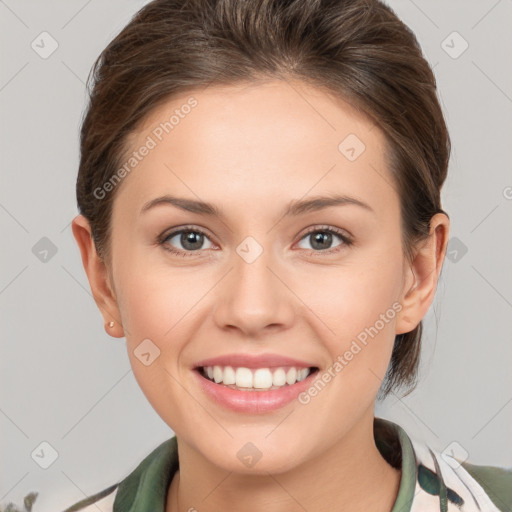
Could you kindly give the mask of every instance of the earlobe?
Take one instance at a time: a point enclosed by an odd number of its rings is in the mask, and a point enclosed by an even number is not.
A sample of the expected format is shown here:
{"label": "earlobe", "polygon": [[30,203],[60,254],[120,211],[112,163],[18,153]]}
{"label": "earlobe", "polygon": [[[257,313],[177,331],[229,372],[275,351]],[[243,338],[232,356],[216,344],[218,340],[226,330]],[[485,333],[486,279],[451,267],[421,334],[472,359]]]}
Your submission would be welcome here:
{"label": "earlobe", "polygon": [[105,326],[105,330],[110,336],[117,337],[124,337],[124,332],[121,322],[120,313],[116,299],[113,293],[109,275],[104,261],[98,255],[94,241],[91,234],[91,228],[88,219],[82,215],[78,215],[72,222],[72,231],[75,239],[80,250],[83,266],[88,279],[93,297],[103,317]]}
{"label": "earlobe", "polygon": [[121,324],[117,324],[115,321],[111,321],[107,323],[105,323],[104,328],[106,333],[113,337],[119,338],[124,336],[124,333],[123,328]]}
{"label": "earlobe", "polygon": [[401,301],[402,308],[396,322],[396,335],[409,332],[416,328],[428,311],[434,298],[446,251],[449,229],[449,218],[443,213],[438,213],[431,218],[429,237],[418,245],[413,262],[408,265]]}

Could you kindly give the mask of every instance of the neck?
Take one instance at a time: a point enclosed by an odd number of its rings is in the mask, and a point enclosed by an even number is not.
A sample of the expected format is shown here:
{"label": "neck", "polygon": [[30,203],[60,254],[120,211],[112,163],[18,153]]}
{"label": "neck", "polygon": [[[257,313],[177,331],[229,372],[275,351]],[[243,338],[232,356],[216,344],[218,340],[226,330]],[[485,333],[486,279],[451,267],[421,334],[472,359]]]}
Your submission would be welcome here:
{"label": "neck", "polygon": [[207,461],[191,447],[178,440],[180,466],[171,483],[167,498],[166,512],[212,512],[220,510],[242,510],[249,512],[265,510],[269,512],[294,512],[298,510],[312,512],[349,511],[353,512],[362,511],[388,512],[392,510],[398,491],[401,473],[388,464],[375,446],[373,431],[373,408],[341,439],[328,450],[319,454],[287,472],[275,474],[257,475],[238,474],[220,469]]}

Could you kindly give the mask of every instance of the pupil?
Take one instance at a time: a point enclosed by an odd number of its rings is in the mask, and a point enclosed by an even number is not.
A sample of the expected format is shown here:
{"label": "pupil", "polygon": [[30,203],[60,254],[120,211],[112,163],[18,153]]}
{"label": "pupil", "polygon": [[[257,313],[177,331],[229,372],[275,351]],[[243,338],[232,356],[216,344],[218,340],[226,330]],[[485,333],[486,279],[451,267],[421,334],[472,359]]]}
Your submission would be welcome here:
{"label": "pupil", "polygon": [[[313,240],[312,247],[314,248],[323,249],[327,247],[325,246],[329,246],[332,240],[332,234],[328,233],[317,233],[313,235]],[[319,247],[314,247],[317,242],[319,243]]]}
{"label": "pupil", "polygon": [[[201,247],[202,241],[202,234],[199,233],[190,232],[186,233],[182,233],[181,238],[181,242],[183,246],[186,250],[191,250],[196,249]],[[196,243],[196,245],[193,244]]]}

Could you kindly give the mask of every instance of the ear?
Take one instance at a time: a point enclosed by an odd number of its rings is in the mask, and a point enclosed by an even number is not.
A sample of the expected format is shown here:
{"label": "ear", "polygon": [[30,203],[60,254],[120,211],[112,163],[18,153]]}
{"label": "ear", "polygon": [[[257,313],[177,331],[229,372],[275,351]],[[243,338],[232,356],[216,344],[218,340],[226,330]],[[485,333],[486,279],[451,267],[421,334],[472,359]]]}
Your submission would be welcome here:
{"label": "ear", "polygon": [[414,259],[405,271],[404,285],[400,301],[402,309],[397,316],[396,329],[396,335],[413,331],[425,316],[434,298],[446,251],[450,224],[449,218],[443,213],[438,213],[431,218],[429,237],[417,247]]}
{"label": "ear", "polygon": [[[81,253],[82,262],[89,281],[93,297],[103,317],[106,333],[112,336],[119,338],[124,336],[124,332],[121,321],[121,317],[110,275],[104,262],[97,253],[95,244],[92,237],[92,233],[89,221],[82,215],[78,215],[72,222],[72,231]],[[114,322],[113,328],[109,326],[111,322]]]}

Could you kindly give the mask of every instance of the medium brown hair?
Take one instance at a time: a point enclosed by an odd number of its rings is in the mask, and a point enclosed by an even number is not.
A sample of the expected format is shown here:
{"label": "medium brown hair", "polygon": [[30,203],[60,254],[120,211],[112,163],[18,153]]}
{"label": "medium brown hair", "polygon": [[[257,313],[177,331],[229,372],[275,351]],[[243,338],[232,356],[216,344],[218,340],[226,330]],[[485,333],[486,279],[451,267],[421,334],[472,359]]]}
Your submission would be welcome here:
{"label": "medium brown hair", "polygon": [[[428,236],[431,217],[441,211],[440,191],[446,177],[450,151],[450,140],[436,92],[435,78],[415,36],[388,6],[377,0],[154,0],[142,8],[104,50],[95,62],[88,80],[90,100],[82,123],[80,145],[81,155],[76,189],[79,211],[90,221],[94,242],[99,255],[108,262],[112,206],[118,187],[99,199],[94,192],[112,178],[122,163],[132,135],[151,112],[175,95],[210,85],[229,85],[275,79],[296,79],[321,88],[348,102],[373,120],[384,133],[388,147],[386,157],[400,199],[403,248],[408,261],[413,260],[415,244]],[[416,386],[422,331],[421,321],[413,331],[396,337],[389,368],[379,394],[382,398],[392,390],[404,387],[409,392]]]}

